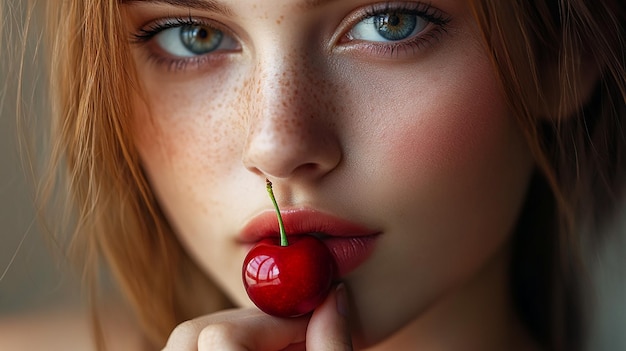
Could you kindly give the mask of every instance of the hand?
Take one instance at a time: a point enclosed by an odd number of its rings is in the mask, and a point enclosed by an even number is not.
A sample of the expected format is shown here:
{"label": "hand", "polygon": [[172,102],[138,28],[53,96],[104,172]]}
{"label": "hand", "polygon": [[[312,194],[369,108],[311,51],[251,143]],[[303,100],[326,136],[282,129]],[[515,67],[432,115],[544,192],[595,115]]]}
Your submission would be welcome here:
{"label": "hand", "polygon": [[347,300],[345,287],[341,284],[337,289],[331,292],[323,303],[310,315],[289,319],[270,316],[254,308],[239,309],[229,310],[201,317],[183,323],[174,329],[163,351],[206,351],[213,350],[236,351],[254,351],[303,350],[312,351],[348,351],[353,349],[347,321]]}

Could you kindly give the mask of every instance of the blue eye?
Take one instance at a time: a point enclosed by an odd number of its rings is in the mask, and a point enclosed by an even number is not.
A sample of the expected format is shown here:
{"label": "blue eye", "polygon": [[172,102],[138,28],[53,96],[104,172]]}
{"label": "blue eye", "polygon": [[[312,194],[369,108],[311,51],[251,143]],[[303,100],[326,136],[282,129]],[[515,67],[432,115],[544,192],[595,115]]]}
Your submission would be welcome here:
{"label": "blue eye", "polygon": [[362,20],[354,26],[348,34],[350,39],[377,42],[400,41],[412,37],[426,29],[430,22],[416,14],[397,12],[387,12],[369,16]]}
{"label": "blue eye", "polygon": [[171,55],[179,57],[189,57],[207,54],[219,50],[232,50],[237,49],[238,45],[236,41],[222,31],[202,24],[180,24],[182,25],[173,26],[169,28],[163,29],[154,35],[154,39],[160,48]]}

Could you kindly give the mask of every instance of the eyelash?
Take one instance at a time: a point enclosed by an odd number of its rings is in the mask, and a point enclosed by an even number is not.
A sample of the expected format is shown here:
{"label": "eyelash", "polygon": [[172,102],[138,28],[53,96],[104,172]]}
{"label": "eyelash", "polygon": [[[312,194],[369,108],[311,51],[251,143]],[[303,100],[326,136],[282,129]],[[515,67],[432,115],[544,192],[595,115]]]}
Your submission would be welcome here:
{"label": "eyelash", "polygon": [[[173,17],[169,18],[159,19],[140,29],[136,33],[132,34],[131,42],[137,45],[147,45],[152,41],[155,36],[168,29],[191,25],[198,25],[216,29],[228,33],[228,31],[221,28],[212,22],[191,17]],[[185,71],[189,65],[193,65],[197,68],[201,67],[205,64],[214,60],[214,56],[220,54],[201,55],[189,57],[169,57],[164,54],[157,53],[154,49],[148,49],[148,59],[160,67],[165,67],[170,71]]]}
{"label": "eyelash", "polygon": [[390,2],[386,3],[382,3],[374,4],[365,9],[363,16],[360,17],[360,20],[377,15],[381,13],[390,12],[399,12],[419,16],[437,25],[445,25],[450,22],[450,17],[446,15],[434,7],[430,3],[416,2],[409,2],[393,3]]}
{"label": "eyelash", "polygon": [[[402,51],[413,54],[417,51],[423,49],[434,41],[439,40],[439,36],[443,33],[447,33],[447,28],[452,18],[429,3],[417,2],[410,2],[394,3],[388,2],[384,3],[374,4],[366,8],[361,15],[352,20],[348,32],[352,29],[355,23],[386,13],[400,13],[420,17],[428,22],[428,27],[434,27],[409,39],[392,42],[381,43],[365,42],[354,44],[366,48],[371,54],[383,57],[398,57]],[[342,40],[350,40],[347,33],[343,35]]]}
{"label": "eyelash", "polygon": [[[441,34],[447,32],[447,27],[452,18],[428,3],[418,2],[388,2],[384,3],[373,4],[362,10],[360,14],[350,21],[349,27],[340,40],[339,45],[349,45],[353,42],[348,37],[349,31],[358,23],[369,18],[386,13],[401,13],[407,15],[417,16],[429,22],[428,26],[433,28],[428,29],[426,33],[417,35],[406,40],[382,43],[378,43],[363,41],[352,44],[359,47],[367,49],[371,54],[383,57],[396,57],[403,51],[410,54],[422,49],[433,41],[438,39]],[[132,34],[131,42],[145,46],[149,44],[156,35],[168,29],[189,25],[200,25],[217,29],[234,37],[230,32],[218,26],[212,21],[198,19],[190,17],[177,17],[158,19]],[[155,49],[147,48],[149,59],[161,67],[165,67],[170,71],[186,71],[192,64],[198,69],[205,64],[216,60],[220,53],[213,53],[189,57],[169,57],[165,54],[158,53]]]}

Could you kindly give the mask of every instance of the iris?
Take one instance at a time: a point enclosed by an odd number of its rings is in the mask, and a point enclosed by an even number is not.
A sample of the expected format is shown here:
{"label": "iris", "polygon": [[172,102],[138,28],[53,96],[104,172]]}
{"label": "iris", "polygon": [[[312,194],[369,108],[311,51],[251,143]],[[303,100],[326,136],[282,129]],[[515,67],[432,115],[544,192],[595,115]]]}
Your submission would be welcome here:
{"label": "iris", "polygon": [[404,39],[413,33],[418,23],[418,16],[411,14],[385,13],[374,16],[373,20],[373,24],[377,32],[385,39],[395,41]]}
{"label": "iris", "polygon": [[185,25],[180,28],[180,38],[185,48],[195,54],[200,55],[208,53],[218,48],[222,42],[223,36],[222,32],[205,26],[195,25]]}

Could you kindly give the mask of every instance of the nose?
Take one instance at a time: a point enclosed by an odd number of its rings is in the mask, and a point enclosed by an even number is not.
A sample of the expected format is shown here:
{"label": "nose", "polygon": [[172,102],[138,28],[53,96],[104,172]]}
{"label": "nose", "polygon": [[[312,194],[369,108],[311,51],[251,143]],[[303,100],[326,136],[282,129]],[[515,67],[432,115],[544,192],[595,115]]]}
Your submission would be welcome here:
{"label": "nose", "polygon": [[332,118],[337,118],[331,114],[333,97],[329,97],[324,87],[328,85],[319,75],[301,67],[307,67],[304,62],[287,59],[271,60],[271,65],[257,65],[254,76],[254,84],[248,84],[244,98],[247,102],[246,118],[248,130],[243,153],[243,162],[246,168],[252,172],[271,179],[283,179],[297,177],[310,179],[323,177],[337,167],[342,157],[341,147],[333,128]]}

